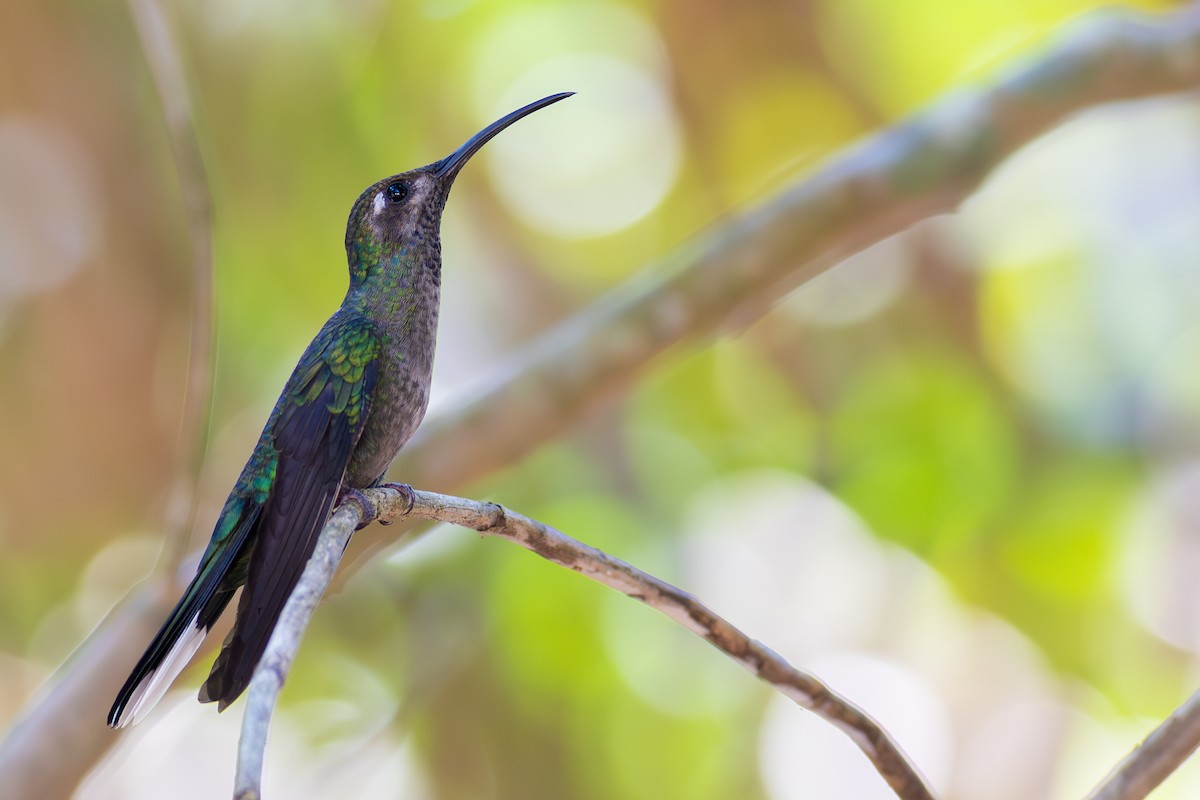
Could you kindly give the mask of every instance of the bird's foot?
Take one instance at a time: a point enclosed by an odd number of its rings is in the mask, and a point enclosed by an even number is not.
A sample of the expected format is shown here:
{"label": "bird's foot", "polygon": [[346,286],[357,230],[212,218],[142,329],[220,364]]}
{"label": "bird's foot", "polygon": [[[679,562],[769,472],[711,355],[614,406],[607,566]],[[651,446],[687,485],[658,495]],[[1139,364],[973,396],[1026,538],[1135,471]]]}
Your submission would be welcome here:
{"label": "bird's foot", "polygon": [[377,515],[372,504],[361,490],[347,486],[341,486],[335,506],[344,503],[349,500],[359,505],[362,510],[361,522],[356,527],[356,531],[364,528],[371,524],[376,519]]}
{"label": "bird's foot", "polygon": [[[412,511],[415,503],[415,494],[413,489],[410,484],[393,483],[389,482],[378,484],[377,488],[383,488],[393,490],[399,493],[406,501],[406,508],[404,513],[407,514]],[[388,525],[392,524],[393,520],[380,520],[380,525]]]}

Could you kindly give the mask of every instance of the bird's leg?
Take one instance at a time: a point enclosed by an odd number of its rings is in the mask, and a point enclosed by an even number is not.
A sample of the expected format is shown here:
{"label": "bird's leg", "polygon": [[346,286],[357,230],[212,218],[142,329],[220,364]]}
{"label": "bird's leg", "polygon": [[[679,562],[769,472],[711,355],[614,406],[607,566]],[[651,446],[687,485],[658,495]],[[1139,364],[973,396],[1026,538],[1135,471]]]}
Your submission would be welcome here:
{"label": "bird's leg", "polygon": [[[361,490],[349,486],[343,485],[340,490],[335,506],[349,500],[356,502],[363,509],[362,520],[355,530],[360,530],[376,520],[377,516],[372,505]],[[405,514],[411,512],[415,503],[415,495],[411,485],[398,483],[384,482],[382,474],[369,488],[379,488],[395,490],[407,500]],[[379,520],[380,525],[391,525],[393,520]]]}
{"label": "bird's leg", "polygon": [[[415,503],[415,495],[411,485],[391,482],[382,482],[382,475],[376,483],[374,488],[380,488],[391,489],[398,492],[407,502],[405,514],[411,512]],[[380,525],[388,525],[392,524],[393,520],[380,520]]]}
{"label": "bird's leg", "polygon": [[349,500],[358,504],[362,510],[361,522],[356,527],[356,531],[365,528],[378,517],[373,506],[361,490],[343,484],[335,502],[335,507],[344,503]]}

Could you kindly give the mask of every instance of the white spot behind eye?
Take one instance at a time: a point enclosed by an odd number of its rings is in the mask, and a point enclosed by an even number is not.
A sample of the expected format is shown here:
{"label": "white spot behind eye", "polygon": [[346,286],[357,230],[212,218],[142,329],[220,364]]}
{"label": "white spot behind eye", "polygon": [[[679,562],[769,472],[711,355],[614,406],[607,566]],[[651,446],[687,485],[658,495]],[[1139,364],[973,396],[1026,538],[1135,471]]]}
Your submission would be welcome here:
{"label": "white spot behind eye", "polygon": [[382,211],[385,204],[385,200],[382,192],[378,192],[374,197],[373,206],[373,215],[378,216]]}

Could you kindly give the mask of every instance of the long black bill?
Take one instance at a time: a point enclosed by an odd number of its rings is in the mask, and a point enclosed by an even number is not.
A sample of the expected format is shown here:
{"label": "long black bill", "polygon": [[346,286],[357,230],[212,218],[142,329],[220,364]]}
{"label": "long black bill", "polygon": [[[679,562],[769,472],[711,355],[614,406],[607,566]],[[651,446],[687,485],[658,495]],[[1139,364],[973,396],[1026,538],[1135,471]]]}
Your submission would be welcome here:
{"label": "long black bill", "polygon": [[508,114],[484,128],[438,164],[435,174],[441,178],[451,178],[456,175],[463,165],[491,139],[513,123],[524,117],[574,94],[573,92],[564,92],[545,97]]}

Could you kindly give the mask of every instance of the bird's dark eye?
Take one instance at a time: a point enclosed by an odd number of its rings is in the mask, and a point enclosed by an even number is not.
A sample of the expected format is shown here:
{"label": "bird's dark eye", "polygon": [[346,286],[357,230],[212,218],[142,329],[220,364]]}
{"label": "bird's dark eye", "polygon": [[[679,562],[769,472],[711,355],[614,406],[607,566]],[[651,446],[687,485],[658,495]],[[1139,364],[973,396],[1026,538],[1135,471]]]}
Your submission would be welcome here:
{"label": "bird's dark eye", "polygon": [[402,182],[397,182],[389,185],[386,190],[387,197],[390,201],[395,203],[402,202],[409,196],[410,191],[409,184]]}

